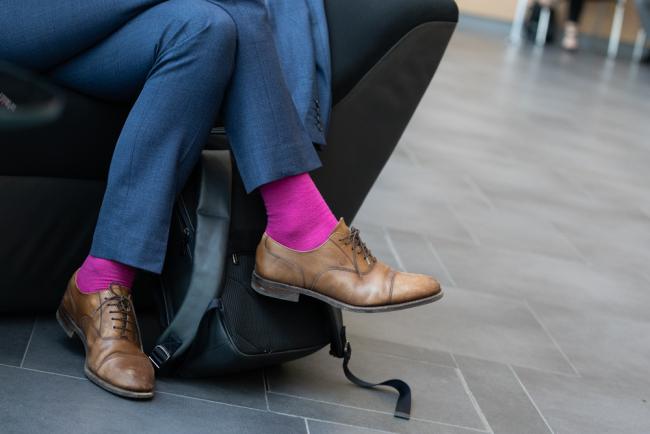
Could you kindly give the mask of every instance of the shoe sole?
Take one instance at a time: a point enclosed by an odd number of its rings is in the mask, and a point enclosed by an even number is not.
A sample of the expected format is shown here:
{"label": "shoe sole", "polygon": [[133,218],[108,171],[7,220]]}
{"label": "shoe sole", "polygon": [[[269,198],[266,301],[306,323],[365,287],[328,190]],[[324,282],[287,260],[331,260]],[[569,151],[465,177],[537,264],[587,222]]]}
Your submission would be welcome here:
{"label": "shoe sole", "polygon": [[265,296],[292,302],[298,302],[301,295],[311,297],[324,302],[334,307],[350,311],[369,313],[397,311],[431,303],[441,299],[444,296],[442,291],[434,295],[424,298],[407,302],[387,305],[371,306],[358,306],[352,305],[342,302],[320,293],[304,288],[285,284],[265,279],[261,277],[253,270],[251,281],[252,288],[258,293]]}
{"label": "shoe sole", "polygon": [[[84,373],[89,380],[101,388],[119,396],[132,399],[149,399],[154,396],[154,392],[136,392],[121,388],[113,385],[100,378],[90,370],[86,363],[84,365]],[[87,345],[85,337],[77,325],[71,319],[63,307],[60,305],[56,312],[56,318],[59,324],[69,338],[73,338],[75,336],[80,339],[84,346],[84,349],[87,354]]]}

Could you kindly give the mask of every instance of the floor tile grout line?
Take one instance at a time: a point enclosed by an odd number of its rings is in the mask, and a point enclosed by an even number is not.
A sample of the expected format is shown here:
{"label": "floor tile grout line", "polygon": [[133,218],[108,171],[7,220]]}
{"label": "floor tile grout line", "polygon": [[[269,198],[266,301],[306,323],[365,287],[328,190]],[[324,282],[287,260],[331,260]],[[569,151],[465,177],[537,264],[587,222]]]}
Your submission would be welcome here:
{"label": "floor tile grout line", "polygon": [[554,337],[550,332],[544,323],[534,310],[530,304],[527,300],[523,300],[523,302],[533,317],[539,324],[544,331],[560,353],[571,368],[579,379],[582,376],[578,370],[561,347],[557,341]]}
{"label": "floor tile grout line", "polygon": [[[395,246],[389,231],[385,226],[381,226],[384,233],[384,236],[389,246],[389,247],[402,271],[407,271],[407,270],[396,247]],[[440,258],[428,237],[425,237],[429,250],[431,251],[435,258],[441,266],[448,279],[452,284],[452,285],[456,286],[456,282],[454,280],[446,267],[442,262],[441,258]]]}
{"label": "floor tile grout line", "polygon": [[[564,376],[570,378],[582,378],[582,376],[559,345],[545,325],[536,314],[526,299],[517,299],[509,296],[485,293],[484,296],[497,298],[508,301],[515,304],[521,304],[528,310],[558,351],[562,357],[567,363],[573,372],[573,374],[564,372],[524,365],[520,365],[511,361],[485,358],[480,356],[469,354],[464,354],[456,353],[459,355],[470,357],[480,360],[488,361],[503,364],[510,364],[542,373]],[[441,351],[448,352],[453,355],[448,348],[436,348],[437,351]],[[461,287],[453,287],[459,290],[468,291],[474,291],[465,289]]]}
{"label": "floor tile grout line", "polygon": [[472,240],[476,246],[481,246],[482,244],[480,240],[476,234],[472,231],[466,223],[458,213],[454,205],[445,200],[444,203],[447,208],[456,219],[460,226],[465,230]]}
{"label": "floor tile grout line", "polygon": [[[521,365],[519,364],[506,361],[502,361],[486,359],[480,359],[487,361],[506,365],[510,364],[510,365],[534,371],[543,374],[555,375],[567,378],[576,379],[582,378],[582,376],[580,375],[573,374],[557,371],[528,366]],[[473,357],[472,355],[468,357]],[[481,358],[475,357],[479,359]]]}
{"label": "floor tile grout line", "polygon": [[306,431],[307,434],[310,434],[310,432],[308,420],[307,418],[304,418],[305,427]]}
{"label": "floor tile grout line", "polygon": [[358,425],[349,424],[336,421],[332,421],[319,419],[311,417],[304,417],[308,421],[312,421],[330,424],[353,428],[359,428],[365,430],[374,431],[387,434],[398,434],[392,431],[388,431],[381,429],[364,426]]}
{"label": "floor tile grout line", "polygon": [[266,371],[266,369],[263,369],[262,372],[263,376],[263,380],[264,394],[266,405],[267,410],[270,411],[270,406],[268,396],[269,385],[267,376]]}
{"label": "floor tile grout line", "polygon": [[[483,247],[508,252],[532,254],[551,258],[557,260],[567,260],[586,265],[591,265],[590,261],[586,258],[578,248],[561,230],[554,222],[545,220],[540,220],[540,222],[550,225],[551,229],[560,237],[566,241],[568,245],[573,251],[573,255],[569,256],[560,255],[532,250],[527,248],[516,248],[496,245],[493,243],[486,245],[482,244],[479,237],[472,231],[458,212],[453,204],[449,203],[446,205],[462,226],[469,234],[477,247]],[[496,211],[494,209],[490,211]]]}
{"label": "floor tile grout line", "polygon": [[471,390],[461,369],[453,353],[449,352],[451,356],[458,367],[455,370],[456,373],[463,387],[463,388],[476,412],[487,430],[492,434],[494,434],[494,432],[474,395]]}
{"label": "floor tile grout line", "polygon": [[[573,372],[573,374],[557,371],[529,366],[520,365],[509,361],[494,359],[489,359],[474,355],[468,354],[459,354],[466,356],[488,361],[504,364],[514,364],[514,365],[544,373],[559,375],[571,378],[582,378],[582,376],[545,325],[530,305],[528,300],[514,298],[510,296],[488,293],[484,293],[481,295],[498,299],[507,300],[515,304],[521,304],[528,310],[561,355],[565,360]],[[470,290],[453,284],[454,288],[465,291],[475,292],[475,290]],[[447,348],[436,348],[437,351],[449,352],[451,355],[451,351]]]}
{"label": "floor tile grout line", "polygon": [[487,204],[491,211],[495,211],[496,208],[485,192],[478,185],[470,175],[464,175],[462,178],[465,183],[469,185],[470,189],[480,198]]}
{"label": "floor tile grout line", "polygon": [[397,262],[397,265],[400,267],[401,271],[406,271],[406,269],[398,252],[388,231],[385,226],[381,226],[382,231],[385,239],[391,251]]}
{"label": "floor tile grout line", "polygon": [[[527,256],[540,257],[546,260],[551,260],[561,262],[568,262],[572,264],[587,265],[579,258],[574,258],[566,256],[558,256],[553,254],[540,251],[527,250],[523,249],[517,249],[510,247],[505,247],[492,243],[488,245],[476,245],[460,239],[444,238],[434,234],[427,234],[427,238],[432,238],[444,243],[450,243],[460,245],[467,248],[471,247],[476,248],[485,249],[499,253],[514,254],[523,254]],[[417,235],[417,233],[407,230],[401,229],[402,231],[413,235]]]}
{"label": "floor tile grout line", "polygon": [[[265,395],[265,400],[267,405],[267,409],[263,409],[225,402],[202,398],[170,392],[160,391],[156,391],[156,393],[166,395],[195,400],[239,408],[271,413],[288,416],[296,418],[303,418],[295,414],[280,412],[270,409],[268,398],[268,393],[284,396],[297,399],[305,400],[364,411],[389,415],[392,413],[358,407],[350,406],[343,404],[314,399],[278,392],[269,391]],[[0,366],[33,372],[63,377],[77,380],[88,381],[87,378],[54,372],[3,364],[0,363]],[[410,418],[425,423],[435,424],[465,429],[481,433],[494,434],[490,431],[480,430],[476,428],[452,424],[440,421],[418,418]],[[308,418],[313,420],[332,423],[332,421]],[[457,366],[457,362],[452,352],[449,352]],[[438,366],[454,369],[460,369],[449,366],[441,365]],[[348,425],[352,427],[359,427],[366,428],[361,426]]]}
{"label": "floor tile grout line", "polygon": [[[230,403],[226,402],[213,400],[205,398],[201,398],[193,396],[180,394],[172,392],[160,391],[155,391],[156,394],[160,394],[165,395],[192,400],[214,404],[224,405],[225,406],[243,409],[251,410],[264,413],[276,413],[276,412],[261,408],[251,407],[239,404]],[[295,418],[302,419],[302,417],[300,416],[289,414],[281,414]]]}
{"label": "floor tile grout line", "polygon": [[454,362],[455,368],[456,369],[460,369],[460,367],[455,356],[454,355],[451,351],[448,351],[448,352],[451,357],[453,362]]}
{"label": "floor tile grout line", "polygon": [[[271,410],[268,404],[268,394],[266,394],[267,409],[258,408],[197,397],[170,392],[160,391],[156,391],[156,393],[171,396],[232,407],[276,414],[296,418],[308,419],[328,423],[334,423],[354,427],[374,429],[367,427],[353,425],[349,425],[338,422],[309,418],[290,413],[287,413]],[[267,392],[296,399],[311,401],[326,404],[364,411],[390,415],[391,413],[375,410],[345,405],[345,404],[336,403],[303,397],[295,395],[278,392],[269,391]],[[0,363],[0,366],[44,374],[58,376],[76,380],[89,381],[88,378],[47,371],[4,364]],[[425,423],[454,427],[488,434],[493,434],[493,431],[480,430],[476,428],[459,425],[438,421],[419,418],[410,418]],[[527,395],[539,413],[539,410],[525,388],[524,389]],[[518,382],[523,386],[523,384],[515,373]],[[453,357],[455,363],[458,364],[452,353],[448,353]],[[509,363],[507,366],[514,372],[514,370]],[[454,369],[460,369],[447,366],[444,366]]]}
{"label": "floor tile grout line", "polygon": [[[272,410],[253,407],[237,404],[203,398],[171,392],[155,390],[155,394],[159,394],[166,395],[193,400],[210,403],[245,409],[261,412],[268,412],[288,416],[295,418],[304,418],[294,414],[276,412]],[[8,365],[0,363],[0,366],[44,374],[58,376],[78,380],[89,381],[87,378],[54,372]]]}
{"label": "floor tile grout line", "polygon": [[12,365],[4,364],[0,363],[0,366],[22,370],[44,374],[57,376],[80,380],[88,381],[87,378],[71,375],[54,372],[41,370],[32,368],[23,367]]}
{"label": "floor tile grout line", "polygon": [[[571,369],[572,373],[558,371],[531,366],[523,365],[506,360],[485,358],[474,354],[458,354],[465,356],[487,361],[503,364],[510,364],[532,370],[542,373],[563,376],[569,378],[582,378],[582,376],[559,345],[550,332],[532,309],[527,300],[514,298],[509,296],[486,293],[483,296],[491,297],[503,300],[507,300],[512,303],[521,305],[528,310],[547,336]],[[380,351],[375,351],[364,349],[360,349],[359,351],[375,354],[380,354],[389,357],[399,359],[404,359],[410,361],[439,367],[454,368],[454,366],[447,365],[409,357],[399,356]],[[449,349],[440,347],[433,350],[453,355]],[[465,291],[471,291],[458,286],[454,283],[453,288]]]}
{"label": "floor tile grout line", "polygon": [[543,414],[525,386],[516,372],[514,368],[510,365],[507,365],[522,389],[537,412],[549,430],[551,434],[556,434],[552,428],[546,418]]}
{"label": "floor tile grout line", "polygon": [[428,246],[430,250],[433,254],[436,260],[437,260],[450,283],[454,286],[458,286],[457,283],[444,263],[433,243],[429,237],[426,237],[426,241]]}
{"label": "floor tile grout line", "polygon": [[[354,351],[361,352],[366,352],[364,353],[379,355],[399,360],[403,360],[413,362],[430,366],[453,369],[457,366],[452,366],[425,360],[417,359],[409,357],[392,354],[381,351],[375,351],[362,348]],[[443,350],[435,350],[444,353],[451,354],[449,351]],[[351,338],[354,339],[354,335],[351,336]]]}
{"label": "floor tile grout line", "polygon": [[[454,369],[459,368],[453,353],[449,349],[441,348],[435,348],[430,350],[450,355],[454,364],[453,366],[421,359],[392,354],[382,351],[375,351],[364,348],[362,348],[355,351],[371,354],[381,355],[386,357],[413,362],[435,367]],[[468,357],[483,361],[502,364],[503,365],[511,364],[514,366],[520,367],[542,373],[561,376],[569,378],[582,378],[581,374],[575,374],[547,369],[517,364],[509,361],[487,358],[471,354],[463,354],[457,353],[457,355]],[[516,299],[512,299],[508,297],[494,296],[501,298],[505,298],[516,303],[525,303]],[[364,336],[350,335],[350,339],[359,338],[364,339]],[[425,351],[430,349],[422,347]],[[383,341],[389,343],[388,341]]]}
{"label": "floor tile grout line", "polygon": [[422,166],[418,160],[413,150],[408,145],[404,145],[400,147],[406,153],[409,160],[416,168],[421,169],[422,169]]}
{"label": "floor tile grout line", "polygon": [[283,412],[274,410],[269,411],[274,414],[296,418],[303,418],[306,422],[311,421],[344,426],[352,428],[359,428],[369,430],[373,430],[388,434],[398,434],[396,433],[390,432],[375,428],[368,427],[366,426],[349,424],[332,420],[328,420],[320,419],[314,417],[308,416],[301,416],[296,414]]}
{"label": "floor tile grout line", "polygon": [[[515,363],[507,360],[488,358],[473,354],[455,353],[458,355],[469,357],[479,360],[497,363],[505,365],[510,364],[514,366],[520,367],[536,371],[541,373],[561,376],[569,378],[582,378],[582,375],[573,367],[572,369],[573,373],[563,372]],[[375,351],[364,349],[360,349],[359,351],[374,354],[378,354],[394,358],[406,360],[438,367],[449,368],[458,368],[458,365],[453,366],[407,357],[399,356],[379,351]],[[528,301],[516,299],[511,297],[492,294],[482,294],[489,297],[493,297],[506,300],[515,304],[519,304],[526,305]],[[453,355],[449,348],[439,347],[435,348],[430,348],[430,350],[436,351]],[[549,332],[545,330],[545,332],[555,345],[558,345],[552,338]],[[472,291],[460,287],[454,286],[455,289],[466,291]],[[560,347],[557,347],[564,359],[566,357]],[[537,318],[533,318],[541,325],[544,324]],[[530,310],[529,305],[524,307]],[[364,338],[361,335],[356,337]],[[568,364],[572,367],[572,363]]]}
{"label": "floor tile grout line", "polygon": [[[496,359],[492,359],[479,356],[472,354],[465,354],[456,352],[456,355],[473,358],[474,359],[487,362],[497,363],[502,365],[506,365],[510,364],[514,366],[527,369],[543,374],[555,375],[575,379],[582,378],[582,376],[564,372],[557,371],[535,367],[523,365],[518,364],[511,361]],[[438,351],[442,351],[451,353],[448,349],[439,348]]]}
{"label": "floor tile grout line", "polygon": [[[371,409],[360,407],[352,406],[345,404],[311,398],[291,394],[280,392],[269,391],[269,393],[290,398],[314,402],[329,405],[351,409],[361,411],[385,415],[394,416],[393,413],[385,411]],[[453,424],[445,422],[420,418],[415,417],[411,417],[410,420],[414,420],[425,423],[435,424],[479,432],[489,434],[493,434],[488,431],[476,428]]]}
{"label": "floor tile grout line", "polygon": [[32,327],[28,341],[25,348],[21,362],[19,366],[21,368],[23,368],[24,363],[31,343],[34,333],[36,326],[37,318],[39,317],[35,316],[33,322]]}
{"label": "floor tile grout line", "polygon": [[549,221],[550,225],[554,228],[556,233],[564,239],[573,249],[577,255],[583,262],[587,266],[591,267],[593,266],[592,262],[587,259],[583,253],[573,241],[568,237],[557,223],[553,221]]}
{"label": "floor tile grout line", "polygon": [[370,409],[339,403],[311,398],[301,396],[282,392],[269,391],[270,394],[273,394],[286,397],[303,400],[314,402],[342,407],[357,410],[387,415],[392,415],[392,413],[385,411]]}

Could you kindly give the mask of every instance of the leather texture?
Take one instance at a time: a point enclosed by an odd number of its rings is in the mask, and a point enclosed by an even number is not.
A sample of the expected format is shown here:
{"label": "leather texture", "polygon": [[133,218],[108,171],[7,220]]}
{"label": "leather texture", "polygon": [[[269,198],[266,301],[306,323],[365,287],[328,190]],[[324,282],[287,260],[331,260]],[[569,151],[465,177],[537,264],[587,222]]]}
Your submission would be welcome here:
{"label": "leather texture", "polygon": [[112,392],[117,393],[144,395],[130,397],[149,397],[153,391],[155,378],[153,368],[148,358],[143,352],[137,320],[128,288],[113,284],[106,290],[89,294],[81,293],[76,284],[76,272],[70,280],[57,314],[62,325],[68,333],[74,331],[84,343],[86,354],[85,364],[88,377],[102,387],[108,386]]}
{"label": "leather texture", "polygon": [[393,269],[373,256],[370,251],[360,239],[355,229],[350,230],[342,218],[325,243],[316,249],[305,252],[296,251],[283,246],[264,234],[257,249],[255,271],[257,275],[266,280],[312,291],[354,307],[367,307],[395,305],[424,299],[441,294],[440,285],[434,278],[426,275],[400,272]]}

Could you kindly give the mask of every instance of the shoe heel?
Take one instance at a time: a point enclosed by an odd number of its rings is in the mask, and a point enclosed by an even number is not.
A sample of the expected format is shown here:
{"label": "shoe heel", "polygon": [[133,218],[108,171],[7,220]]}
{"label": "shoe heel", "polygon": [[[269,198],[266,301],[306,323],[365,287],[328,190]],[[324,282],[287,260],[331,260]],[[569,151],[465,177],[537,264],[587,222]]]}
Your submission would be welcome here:
{"label": "shoe heel", "polygon": [[259,294],[273,298],[293,302],[298,302],[300,297],[299,293],[289,289],[284,285],[272,282],[259,277],[254,271],[250,282],[252,287]]}
{"label": "shoe heel", "polygon": [[68,338],[73,338],[75,333],[73,328],[66,316],[61,307],[59,307],[56,312],[56,318],[59,324],[64,331]]}

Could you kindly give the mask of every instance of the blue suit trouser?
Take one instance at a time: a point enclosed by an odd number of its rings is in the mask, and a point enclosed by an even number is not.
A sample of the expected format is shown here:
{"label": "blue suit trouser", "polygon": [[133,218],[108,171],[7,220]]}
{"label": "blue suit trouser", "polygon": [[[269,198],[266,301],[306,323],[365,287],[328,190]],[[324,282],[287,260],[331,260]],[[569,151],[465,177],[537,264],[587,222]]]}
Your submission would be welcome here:
{"label": "blue suit trouser", "polygon": [[197,162],[214,121],[221,112],[234,155],[247,191],[274,180],[315,169],[321,164],[312,142],[298,115],[283,75],[263,0],[4,0],[0,17],[0,59],[50,74],[57,82],[93,96],[111,100],[135,101],[118,139],[111,164],[107,185],[93,240],[90,254],[159,273],[163,266],[174,200]]}

